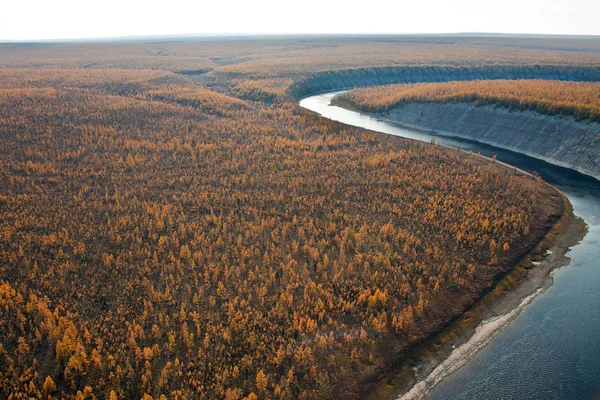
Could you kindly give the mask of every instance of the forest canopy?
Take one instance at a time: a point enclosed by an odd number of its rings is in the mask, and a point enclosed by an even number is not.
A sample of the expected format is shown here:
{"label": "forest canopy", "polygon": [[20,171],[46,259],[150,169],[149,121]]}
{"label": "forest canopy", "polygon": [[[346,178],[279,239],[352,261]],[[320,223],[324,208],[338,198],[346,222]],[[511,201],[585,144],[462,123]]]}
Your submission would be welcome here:
{"label": "forest canopy", "polygon": [[[543,53],[550,64],[591,65],[599,59],[596,53],[545,49],[529,51],[494,42],[482,50],[471,44],[366,43],[315,39],[311,41],[152,43],[26,45],[0,45],[0,352],[0,398],[281,399],[358,398],[375,378],[405,355],[409,349],[452,321],[541,239],[562,211],[561,199],[554,190],[535,179],[456,150],[394,138],[324,120],[303,110],[286,95],[287,88],[313,71],[398,63],[406,56],[416,63],[492,63],[496,56],[513,64],[528,64],[532,53]],[[455,59],[457,48],[467,58]]]}
{"label": "forest canopy", "polygon": [[600,121],[600,82],[570,82],[547,80],[476,80],[474,81],[458,81],[435,83],[402,84],[356,89],[342,95],[340,100],[362,110],[373,112],[388,111],[403,104],[411,102],[436,102],[440,103],[455,102],[475,103],[477,105],[493,105],[521,111],[528,110],[550,115],[564,115],[571,116],[578,120]]}

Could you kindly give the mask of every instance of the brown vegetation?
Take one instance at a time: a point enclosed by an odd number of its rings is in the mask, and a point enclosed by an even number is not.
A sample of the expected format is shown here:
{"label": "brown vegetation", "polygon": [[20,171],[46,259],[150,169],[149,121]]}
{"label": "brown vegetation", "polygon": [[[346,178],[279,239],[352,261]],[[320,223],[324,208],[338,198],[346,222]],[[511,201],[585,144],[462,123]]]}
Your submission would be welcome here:
{"label": "brown vegetation", "polygon": [[379,36],[345,37],[309,36],[309,37],[231,39],[220,40],[192,39],[165,41],[141,41],[113,43],[58,43],[50,45],[20,44],[0,44],[0,68],[109,70],[115,69],[172,71],[192,76],[212,75],[216,78],[255,80],[270,78],[294,80],[318,71],[407,65],[414,66],[434,65],[438,66],[511,65],[532,65],[598,66],[600,62],[600,45],[598,40],[593,38],[522,39],[407,37]]}
{"label": "brown vegetation", "polygon": [[340,100],[360,109],[372,112],[380,112],[389,110],[409,102],[473,102],[478,105],[496,105],[522,111],[529,110],[551,115],[569,115],[578,120],[600,121],[600,83],[569,82],[542,80],[479,80],[475,81],[461,81],[433,83],[405,84],[356,89],[340,96]]}
{"label": "brown vegetation", "polygon": [[[536,182],[455,151],[386,137],[322,120],[303,111],[284,97],[289,76],[252,81],[238,76],[225,81],[225,88],[239,99],[198,86],[198,76],[161,71],[110,69],[35,69],[36,62],[57,62],[64,47],[42,47],[2,59],[5,64],[26,63],[28,68],[0,70],[0,290],[0,398],[243,398],[280,399],[357,398],[372,378],[391,365],[414,344],[440,329],[466,308],[543,235],[559,211],[545,208]],[[225,43],[212,62],[234,62],[230,44]],[[273,50],[251,45],[256,59]],[[111,44],[103,55],[108,59],[118,54]],[[76,62],[67,52],[64,63]],[[148,61],[141,57],[132,69]]]}

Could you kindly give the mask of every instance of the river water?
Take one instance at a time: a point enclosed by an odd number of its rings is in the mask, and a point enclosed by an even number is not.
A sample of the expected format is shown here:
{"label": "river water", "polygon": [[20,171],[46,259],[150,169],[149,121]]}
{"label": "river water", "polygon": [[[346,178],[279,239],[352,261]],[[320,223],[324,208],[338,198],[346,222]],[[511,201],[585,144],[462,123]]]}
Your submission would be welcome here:
{"label": "river water", "polygon": [[427,399],[600,399],[600,182],[570,169],[560,167],[517,153],[459,139],[438,137],[393,125],[359,113],[330,105],[331,99],[340,92],[316,95],[302,100],[299,105],[326,117],[343,123],[393,135],[429,142],[433,139],[445,145],[474,151],[490,157],[496,155],[498,159],[527,171],[536,171],[546,180],[564,192],[573,205],[575,214],[587,221],[589,232],[567,255],[572,259],[570,264],[553,272],[554,284],[531,303],[485,347],[462,367],[445,378],[430,391]]}

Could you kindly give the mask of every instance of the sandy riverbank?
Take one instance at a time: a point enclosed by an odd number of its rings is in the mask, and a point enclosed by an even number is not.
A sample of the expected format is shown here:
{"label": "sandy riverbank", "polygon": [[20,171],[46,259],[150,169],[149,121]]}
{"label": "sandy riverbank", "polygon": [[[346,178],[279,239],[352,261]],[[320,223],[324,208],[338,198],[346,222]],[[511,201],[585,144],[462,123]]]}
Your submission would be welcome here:
{"label": "sandy riverbank", "polygon": [[381,378],[364,399],[388,399],[397,398],[403,400],[423,399],[437,383],[470,360],[475,354],[492,340],[494,336],[513,320],[537,296],[545,291],[552,283],[552,270],[568,264],[570,260],[567,255],[569,248],[577,243],[585,236],[587,229],[585,222],[573,215],[572,206],[563,195],[563,215],[537,246],[533,249],[482,298],[448,327],[414,350],[406,360],[392,371]]}
{"label": "sandy riverbank", "polygon": [[555,237],[549,251],[544,259],[528,271],[527,275],[516,283],[512,288],[486,304],[481,305],[484,309],[479,318],[480,322],[469,340],[462,344],[454,343],[454,348],[448,357],[440,363],[434,359],[428,360],[429,367],[438,364],[424,379],[419,381],[410,391],[398,398],[404,400],[412,400],[425,398],[430,389],[447,376],[462,366],[494,338],[493,337],[518,316],[525,307],[532,302],[534,298],[545,291],[552,283],[552,270],[568,264],[570,260],[566,254],[571,246],[579,242],[586,232],[585,223],[570,212],[564,221],[560,221],[555,230],[560,230]]}

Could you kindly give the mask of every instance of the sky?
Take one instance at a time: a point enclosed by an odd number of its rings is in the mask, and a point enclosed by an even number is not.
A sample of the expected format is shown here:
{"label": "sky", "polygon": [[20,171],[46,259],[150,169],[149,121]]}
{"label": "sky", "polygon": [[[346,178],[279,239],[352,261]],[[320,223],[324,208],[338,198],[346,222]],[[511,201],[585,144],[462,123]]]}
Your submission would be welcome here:
{"label": "sky", "polygon": [[416,0],[412,1],[398,0],[312,0],[296,1],[274,0],[162,0],[5,0],[0,3],[0,40],[34,40],[80,38],[95,38],[176,34],[268,34],[319,33],[450,33],[468,32],[600,35],[600,0]]}

